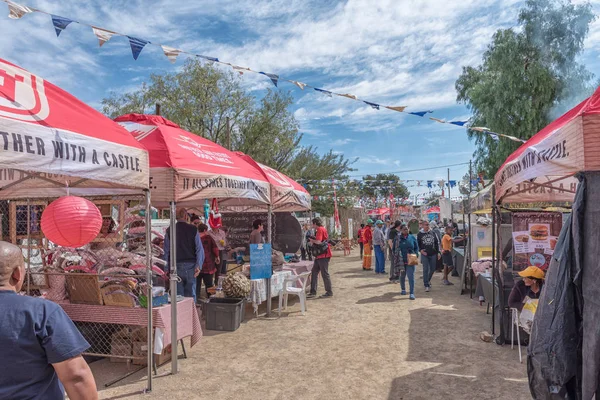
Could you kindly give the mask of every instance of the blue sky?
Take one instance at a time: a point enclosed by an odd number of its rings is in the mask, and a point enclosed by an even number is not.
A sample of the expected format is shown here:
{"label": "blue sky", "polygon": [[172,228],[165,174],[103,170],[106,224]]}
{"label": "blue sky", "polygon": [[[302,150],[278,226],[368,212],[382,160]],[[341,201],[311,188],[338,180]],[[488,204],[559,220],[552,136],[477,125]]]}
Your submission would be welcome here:
{"label": "blue sky", "polygon": [[[352,93],[363,99],[385,105],[408,106],[407,111],[433,110],[432,117],[449,120],[467,119],[469,115],[467,108],[456,104],[454,83],[463,65],[477,65],[496,29],[514,26],[521,2],[512,0],[473,0],[453,1],[431,0],[395,1],[350,0],[346,1],[278,0],[269,1],[227,0],[186,1],[158,0],[56,2],[47,0],[16,1],[52,13],[151,41],[218,58],[223,61],[264,71],[340,93]],[[362,103],[339,97],[330,98],[311,90],[302,90],[290,84],[280,83],[280,90],[291,90],[295,99],[293,109],[304,135],[302,145],[317,145],[322,152],[331,148],[350,158],[359,157],[352,175],[401,171],[468,162],[474,149],[463,128],[439,124],[426,119],[382,109],[377,111]],[[133,90],[152,73],[174,71],[183,63],[170,64],[159,47],[146,46],[137,62],[133,60],[127,39],[115,36],[100,49],[90,28],[72,23],[57,39],[49,16],[36,13],[27,15],[20,20],[9,20],[6,6],[0,2],[0,57],[17,64],[64,88],[92,106],[99,108],[101,99],[113,91],[122,92]],[[600,72],[600,24],[598,20],[592,27],[583,60],[592,72]],[[245,74],[242,83],[259,98],[272,83],[264,76]],[[446,180],[446,168],[398,174],[403,179]],[[468,166],[451,167],[451,179],[460,179],[468,170]],[[600,15],[600,0],[592,1],[596,12]],[[410,187],[413,193],[426,192],[426,188]]]}

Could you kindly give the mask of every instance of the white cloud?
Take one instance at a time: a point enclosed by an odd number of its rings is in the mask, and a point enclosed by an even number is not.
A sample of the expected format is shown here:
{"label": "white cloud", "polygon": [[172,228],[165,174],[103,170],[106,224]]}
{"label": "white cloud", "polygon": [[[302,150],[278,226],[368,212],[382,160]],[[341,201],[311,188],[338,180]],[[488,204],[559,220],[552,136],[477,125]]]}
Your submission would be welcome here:
{"label": "white cloud", "polygon": [[334,140],[331,142],[329,143],[333,146],[341,146],[346,145],[353,142],[357,142],[357,140],[353,139],[346,138],[342,139],[338,139]]}

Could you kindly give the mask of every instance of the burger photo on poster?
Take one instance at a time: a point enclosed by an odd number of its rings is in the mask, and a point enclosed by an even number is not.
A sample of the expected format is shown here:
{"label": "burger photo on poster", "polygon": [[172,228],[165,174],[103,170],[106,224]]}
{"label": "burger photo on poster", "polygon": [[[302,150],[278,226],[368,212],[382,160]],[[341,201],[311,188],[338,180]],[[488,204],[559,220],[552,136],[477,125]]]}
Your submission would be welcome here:
{"label": "burger photo on poster", "polygon": [[531,225],[530,228],[530,233],[531,239],[536,240],[542,241],[547,239],[549,234],[549,230],[548,226],[544,225]]}

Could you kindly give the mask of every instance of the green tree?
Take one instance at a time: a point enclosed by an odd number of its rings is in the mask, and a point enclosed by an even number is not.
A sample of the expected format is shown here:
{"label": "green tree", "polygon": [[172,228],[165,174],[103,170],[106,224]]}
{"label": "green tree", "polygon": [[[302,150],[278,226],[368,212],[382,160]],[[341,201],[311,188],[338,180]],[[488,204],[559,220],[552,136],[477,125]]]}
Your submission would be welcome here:
{"label": "green tree", "polygon": [[[519,29],[498,30],[484,55],[482,64],[476,67],[466,66],[456,82],[457,100],[465,104],[472,112],[472,126],[484,126],[496,132],[508,134],[524,139],[528,139],[567,109],[590,94],[593,89],[592,83],[593,75],[575,60],[583,52],[583,43],[589,31],[589,25],[595,18],[589,3],[574,6],[570,1],[548,0],[528,0],[519,14]],[[486,176],[493,176],[505,159],[518,147],[519,143],[501,138],[497,140],[489,135],[469,130],[469,137],[475,140],[476,146],[475,156],[476,170],[485,172]]]}
{"label": "green tree", "polygon": [[[298,131],[299,125],[289,108],[293,101],[290,92],[270,91],[258,101],[242,88],[239,76],[208,65],[204,65],[194,59],[188,59],[180,72],[151,75],[148,83],[142,84],[138,90],[124,94],[112,94],[102,101],[103,112],[112,118],[128,113],[154,113],[155,104],[161,104],[161,115],[189,131],[226,147],[230,144],[232,150],[245,152],[257,161],[276,169],[298,180],[342,179],[351,168],[352,161],[330,151],[321,155],[314,146],[300,146],[302,136]],[[227,122],[230,128],[227,136]]]}
{"label": "green tree", "polygon": [[375,175],[367,175],[363,177],[363,185],[360,194],[369,197],[384,197],[388,198],[390,194],[393,194],[394,198],[404,198],[409,197],[410,193],[406,186],[402,183],[397,175],[391,174],[379,174]]}

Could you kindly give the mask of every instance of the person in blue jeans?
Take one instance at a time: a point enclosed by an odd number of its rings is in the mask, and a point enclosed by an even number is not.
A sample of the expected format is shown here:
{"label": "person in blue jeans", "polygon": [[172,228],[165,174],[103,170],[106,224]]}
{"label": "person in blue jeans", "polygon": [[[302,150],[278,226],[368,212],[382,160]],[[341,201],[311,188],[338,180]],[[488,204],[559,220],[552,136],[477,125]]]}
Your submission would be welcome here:
{"label": "person in blue jeans", "polygon": [[400,269],[400,275],[401,295],[407,295],[405,285],[407,276],[408,278],[410,294],[409,296],[410,300],[415,300],[414,289],[414,275],[416,266],[412,265],[408,265],[408,254],[419,254],[419,249],[417,241],[413,236],[409,234],[409,228],[405,225],[401,225],[400,233],[394,240],[393,247],[394,261],[396,264],[396,268]]}
{"label": "person in blue jeans", "polygon": [[376,223],[376,228],[373,233],[373,243],[375,252],[376,260],[376,264],[375,273],[380,274],[386,274],[385,269],[385,255],[386,241],[384,232],[382,228],[383,226],[383,221],[379,220]]}
{"label": "person in blue jeans", "polygon": [[[204,262],[205,255],[199,232],[195,226],[187,222],[188,216],[186,209],[182,208],[178,208],[176,212],[177,221],[176,226],[176,262],[178,279],[177,286],[177,295],[182,295],[185,297],[193,297],[196,303],[196,279]],[[170,271],[170,228],[167,227],[164,244],[164,258],[167,263],[167,267]]]}
{"label": "person in blue jeans", "polygon": [[422,226],[422,231],[418,233],[417,238],[418,247],[419,247],[421,255],[421,262],[423,266],[423,280],[426,292],[429,292],[431,287],[431,279],[436,269],[437,261],[441,256],[440,251],[440,244],[438,239],[434,232],[430,230],[429,221],[423,221]]}

